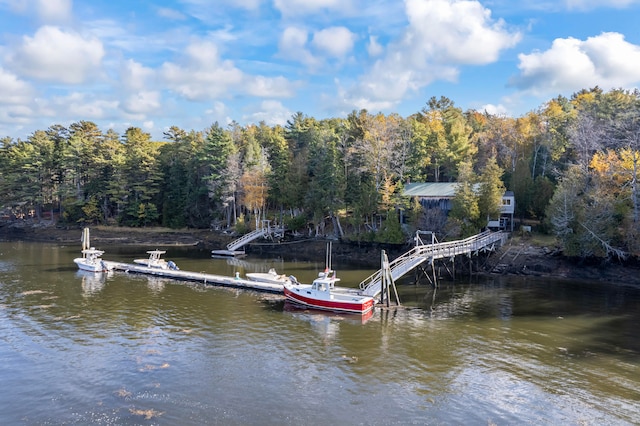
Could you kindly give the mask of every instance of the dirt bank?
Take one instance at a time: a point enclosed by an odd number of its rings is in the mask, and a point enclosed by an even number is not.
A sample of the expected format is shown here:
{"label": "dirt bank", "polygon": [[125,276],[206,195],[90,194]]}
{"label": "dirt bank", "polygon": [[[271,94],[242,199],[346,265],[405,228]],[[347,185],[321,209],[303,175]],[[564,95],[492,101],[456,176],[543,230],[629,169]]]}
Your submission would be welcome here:
{"label": "dirt bank", "polygon": [[595,281],[627,285],[640,286],[640,268],[637,262],[629,261],[624,264],[614,261],[597,260],[587,261],[563,256],[557,248],[552,245],[543,245],[531,238],[525,238],[514,236],[508,240],[505,245],[497,249],[495,253],[488,257],[483,269],[488,273],[498,274],[519,275],[564,278],[576,280]]}
{"label": "dirt bank", "polygon": [[[621,264],[612,262],[587,263],[564,257],[550,244],[542,244],[534,239],[516,236],[488,256],[482,257],[478,264],[482,272],[490,274],[500,274],[551,277],[604,282],[640,286],[640,269],[636,263]],[[205,250],[221,249],[234,239],[234,235],[210,230],[174,230],[163,228],[136,228],[102,227],[91,227],[91,241],[94,246],[117,244],[153,246],[196,246]],[[0,240],[16,240],[63,243],[80,245],[81,228],[61,228],[48,224],[23,222],[0,226]],[[304,239],[302,240],[286,240],[278,243],[258,242],[245,247],[248,253],[277,255],[287,259],[310,260],[325,260],[326,240]],[[385,250],[391,260],[408,250],[410,246],[398,246],[362,243],[348,243],[334,241],[332,245],[332,258],[336,261],[345,261],[373,268],[379,267],[381,250]]]}
{"label": "dirt bank", "polygon": [[[104,244],[140,245],[185,246],[193,246],[200,245],[218,248],[232,240],[232,236],[207,230],[175,230],[164,228],[135,228],[95,226],[90,228],[91,245],[97,246]],[[83,229],[75,227],[59,227],[44,223],[17,222],[0,227],[0,239],[45,242],[55,242],[67,244],[79,244]]]}

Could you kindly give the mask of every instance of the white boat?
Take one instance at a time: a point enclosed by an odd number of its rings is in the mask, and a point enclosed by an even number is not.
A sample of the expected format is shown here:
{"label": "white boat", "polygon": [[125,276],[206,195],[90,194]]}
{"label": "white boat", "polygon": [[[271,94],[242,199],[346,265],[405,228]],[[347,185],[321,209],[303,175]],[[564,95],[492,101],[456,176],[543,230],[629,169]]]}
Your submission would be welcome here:
{"label": "white boat", "polygon": [[104,272],[109,271],[113,269],[108,263],[101,259],[101,257],[104,253],[104,251],[96,249],[92,247],[87,249],[82,250],[83,257],[75,258],[74,261],[78,266],[80,270],[92,272]]}
{"label": "white boat", "polygon": [[112,265],[101,258],[105,251],[94,249],[96,248],[90,246],[89,228],[84,228],[81,241],[82,241],[82,257],[76,258],[74,260],[80,270],[91,272],[106,272],[114,269]]}
{"label": "white boat", "polygon": [[134,263],[145,266],[150,268],[165,269],[179,270],[176,264],[172,261],[167,261],[161,258],[162,255],[166,253],[166,251],[160,250],[153,250],[145,252],[150,256],[145,259],[134,259]]}
{"label": "white boat", "polygon": [[340,279],[336,277],[334,270],[327,269],[314,280],[312,284],[303,284],[288,282],[284,283],[284,292],[286,299],[296,304],[311,308],[339,312],[358,313],[363,315],[369,313],[373,308],[375,304],[375,298],[348,291],[348,289],[336,289],[335,285]]}
{"label": "white boat", "polygon": [[283,284],[292,280],[284,274],[278,274],[275,269],[271,268],[267,273],[257,273],[259,272],[251,273],[247,273],[246,276],[249,280],[254,281],[261,282],[265,282],[273,284]]}

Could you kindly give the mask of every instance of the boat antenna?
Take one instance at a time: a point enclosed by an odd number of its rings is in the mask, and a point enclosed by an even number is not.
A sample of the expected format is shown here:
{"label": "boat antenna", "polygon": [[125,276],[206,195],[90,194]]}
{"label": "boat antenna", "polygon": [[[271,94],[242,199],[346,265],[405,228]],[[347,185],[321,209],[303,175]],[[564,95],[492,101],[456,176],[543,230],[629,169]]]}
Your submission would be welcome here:
{"label": "boat antenna", "polygon": [[82,250],[88,249],[90,247],[90,243],[89,228],[84,228],[81,240],[82,244]]}
{"label": "boat antenna", "polygon": [[332,243],[330,240],[327,244],[326,253],[326,258],[325,265],[327,270],[330,271],[331,269],[331,259]]}

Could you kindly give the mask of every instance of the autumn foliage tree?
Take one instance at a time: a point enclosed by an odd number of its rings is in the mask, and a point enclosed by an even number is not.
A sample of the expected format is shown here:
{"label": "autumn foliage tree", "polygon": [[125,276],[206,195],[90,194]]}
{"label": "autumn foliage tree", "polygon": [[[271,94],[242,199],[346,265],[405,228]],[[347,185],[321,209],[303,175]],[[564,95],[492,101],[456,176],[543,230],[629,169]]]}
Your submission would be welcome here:
{"label": "autumn foliage tree", "polygon": [[[353,111],[344,118],[315,119],[297,111],[283,126],[230,123],[226,128],[216,123],[202,130],[184,130],[174,126],[165,131],[164,141],[155,141],[140,128],[130,127],[122,135],[112,130],[103,131],[94,123],[82,120],[65,127],[57,124],[19,139],[0,138],[0,209],[15,217],[51,218],[72,225],[104,223],[134,226],[162,225],[172,227],[233,227],[240,216],[251,216],[256,227],[262,219],[286,222],[300,232],[311,224],[319,236],[333,233],[341,237],[379,241],[398,241],[405,230],[445,228],[450,239],[474,233],[485,227],[488,219],[497,219],[500,198],[506,188],[514,192],[516,200],[516,220],[537,220],[555,235],[564,253],[581,257],[624,258],[640,254],[640,191],[637,184],[640,161],[640,92],[619,89],[606,92],[596,87],[579,91],[567,98],[560,95],[521,117],[509,117],[475,110],[461,111],[448,97],[430,98],[423,109],[405,118],[395,114],[372,114],[365,110]],[[429,212],[402,198],[402,189],[407,182],[459,182],[451,214]]]}

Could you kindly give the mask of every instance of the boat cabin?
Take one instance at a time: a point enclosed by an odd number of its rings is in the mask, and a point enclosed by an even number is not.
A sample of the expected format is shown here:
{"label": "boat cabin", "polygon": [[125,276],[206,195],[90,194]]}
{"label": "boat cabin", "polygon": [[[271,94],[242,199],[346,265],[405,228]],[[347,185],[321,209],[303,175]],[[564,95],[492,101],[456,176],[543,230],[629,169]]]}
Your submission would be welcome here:
{"label": "boat cabin", "polygon": [[320,272],[318,278],[313,281],[311,289],[324,292],[328,292],[334,289],[335,282],[340,280],[336,275],[335,271],[331,270],[327,270],[323,272]]}

